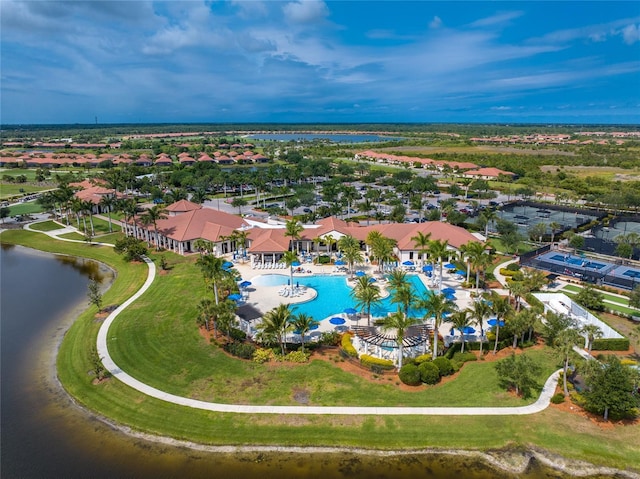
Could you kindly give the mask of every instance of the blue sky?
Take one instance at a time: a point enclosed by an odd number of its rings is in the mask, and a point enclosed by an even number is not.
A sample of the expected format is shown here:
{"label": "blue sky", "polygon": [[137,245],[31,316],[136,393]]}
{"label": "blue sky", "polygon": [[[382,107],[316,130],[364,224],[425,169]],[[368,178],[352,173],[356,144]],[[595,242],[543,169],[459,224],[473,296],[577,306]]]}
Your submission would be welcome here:
{"label": "blue sky", "polygon": [[93,123],[156,122],[464,122],[640,123],[640,2],[538,1],[534,2],[310,1],[32,1],[0,0],[1,79],[1,123]]}

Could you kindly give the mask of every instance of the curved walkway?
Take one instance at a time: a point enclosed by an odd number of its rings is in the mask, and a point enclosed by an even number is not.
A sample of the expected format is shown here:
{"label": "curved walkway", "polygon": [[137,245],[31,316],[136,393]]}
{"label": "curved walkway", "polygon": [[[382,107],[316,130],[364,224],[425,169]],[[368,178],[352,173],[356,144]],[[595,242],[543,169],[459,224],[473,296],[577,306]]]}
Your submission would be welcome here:
{"label": "curved walkway", "polygon": [[[216,412],[255,414],[338,415],[414,415],[464,416],[481,415],[526,415],[540,412],[547,408],[554,393],[561,370],[556,371],[546,380],[538,400],[528,406],[510,407],[413,407],[303,406],[281,406],[226,404],[207,402],[170,394],[141,382],[122,370],[111,357],[108,350],[108,334],[110,326],[119,314],[148,290],[156,276],[156,266],[149,258],[145,259],[149,269],[147,279],[140,289],[106,318],[98,332],[97,341],[97,350],[106,369],[117,379],[140,392],[157,399],[188,407]],[[55,238],[54,232],[46,232],[30,230],[50,235]]]}

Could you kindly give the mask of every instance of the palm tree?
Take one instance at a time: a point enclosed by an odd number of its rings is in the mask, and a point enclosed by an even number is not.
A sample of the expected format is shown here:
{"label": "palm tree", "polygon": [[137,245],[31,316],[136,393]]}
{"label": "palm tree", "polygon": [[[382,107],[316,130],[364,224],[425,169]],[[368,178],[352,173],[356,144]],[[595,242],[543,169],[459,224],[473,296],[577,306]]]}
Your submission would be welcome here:
{"label": "palm tree", "polygon": [[409,282],[407,278],[407,272],[403,270],[399,269],[394,269],[387,277],[387,288],[393,291],[400,289],[409,285]]}
{"label": "palm tree", "polygon": [[[294,219],[291,219],[286,222],[284,235],[291,238],[291,250],[293,250],[294,242],[297,242],[300,238],[300,234],[304,229],[301,223]],[[298,248],[296,249],[299,255],[299,244],[297,244]]]}
{"label": "palm tree", "polygon": [[422,259],[421,260],[422,263],[421,266],[424,266],[426,253],[427,253],[430,241],[431,233],[425,234],[420,231],[418,231],[416,236],[409,238],[413,241],[414,245],[420,254]]}
{"label": "palm tree", "polygon": [[133,236],[137,238],[137,231],[135,218],[138,211],[138,207],[137,203],[135,199],[128,199],[121,202],[120,207],[121,211],[124,213],[125,219],[128,222],[130,219],[132,221],[133,229]]}
{"label": "palm tree", "polygon": [[350,273],[353,274],[353,267],[355,263],[361,263],[363,260],[363,256],[360,250],[360,245],[359,241],[352,236],[348,235],[345,235],[338,240],[338,245],[348,263]]}
{"label": "palm tree", "polygon": [[203,322],[199,324],[204,324],[208,332],[210,328],[210,321],[212,317],[213,302],[208,298],[204,298],[198,303],[199,319]]}
{"label": "palm tree", "polygon": [[480,328],[480,357],[482,357],[483,351],[484,325],[484,320],[490,316],[491,312],[491,308],[488,302],[482,299],[474,301],[472,306],[471,313],[472,318],[475,320],[475,324]]}
{"label": "palm tree", "polygon": [[[77,225],[77,229],[80,230],[80,214],[83,210],[83,203],[79,198],[75,197],[74,196],[71,200],[70,207],[71,211],[73,212],[76,217]],[[85,231],[86,229],[86,220],[85,222]]]}
{"label": "palm tree", "polygon": [[411,306],[417,300],[416,295],[414,291],[409,284],[395,290],[392,296],[391,301],[392,303],[401,305],[403,309],[405,316],[409,316],[409,310]]}
{"label": "palm tree", "polygon": [[294,284],[293,281],[293,267],[294,263],[299,262],[297,254],[293,251],[285,251],[282,256],[281,261],[285,263],[290,269],[290,291],[293,291]]}
{"label": "palm tree", "polygon": [[204,278],[206,285],[212,284],[216,305],[219,303],[218,283],[228,274],[223,267],[225,262],[224,258],[213,256],[215,255],[206,255],[198,259],[196,263],[200,268]]}
{"label": "palm tree", "polygon": [[301,349],[304,354],[304,338],[305,334],[309,332],[318,322],[311,316],[307,314],[303,313],[297,313],[293,318],[291,322],[292,328],[300,335],[301,339]]}
{"label": "palm tree", "polygon": [[567,377],[570,358],[573,352],[573,348],[580,342],[581,337],[577,330],[571,328],[567,328],[560,332],[555,339],[553,345],[561,356],[563,361],[563,391],[565,397],[569,395],[567,384]]}
{"label": "palm tree", "polygon": [[[95,233],[93,221],[93,213],[94,203],[89,200],[85,200],[87,201],[82,201],[82,209],[83,213],[85,213],[89,215],[91,231],[90,236],[91,234],[91,237],[95,236]],[[86,224],[85,227],[85,233],[87,233],[86,228]]]}
{"label": "palm tree", "polygon": [[497,213],[495,210],[491,209],[485,209],[485,210],[480,213],[480,214],[482,218],[485,223],[485,238],[488,238],[488,230],[490,225],[497,217]]}
{"label": "palm tree", "polygon": [[109,226],[109,230],[110,234],[113,231],[111,213],[113,209],[116,204],[116,200],[115,196],[111,195],[104,195],[100,201],[100,206],[107,211]]}
{"label": "palm tree", "polygon": [[444,315],[449,314],[456,310],[456,304],[441,293],[437,294],[433,292],[430,292],[419,300],[416,305],[417,308],[426,310],[425,316],[425,320],[430,317],[434,317],[434,335],[432,352],[433,350],[433,359],[437,358],[437,352],[438,332]]}
{"label": "palm tree", "polygon": [[521,303],[521,298],[528,293],[527,287],[523,281],[510,281],[507,286],[510,294],[514,296],[514,300],[516,309],[516,313],[520,311]]}
{"label": "palm tree", "polygon": [[596,338],[601,338],[603,335],[603,331],[598,325],[594,324],[586,324],[582,327],[581,332],[587,336],[587,348],[590,353],[592,351],[593,343]]}
{"label": "palm tree", "polygon": [[330,234],[323,236],[323,241],[324,241],[327,247],[327,254],[331,263],[332,254],[333,253],[331,253],[333,245],[337,243],[337,240]]}
{"label": "palm tree", "polygon": [[496,334],[493,353],[494,355],[497,353],[497,349],[499,340],[500,322],[504,320],[512,311],[511,305],[507,297],[500,296],[494,291],[490,294],[491,308],[492,312],[496,315]]}
{"label": "palm tree", "polygon": [[249,234],[249,232],[245,230],[236,230],[235,232],[235,236],[236,244],[238,244],[241,246],[242,258],[245,258],[246,254],[246,244]]}
{"label": "palm tree", "polygon": [[367,275],[357,278],[355,287],[351,290],[351,295],[356,301],[356,306],[359,308],[365,308],[367,312],[369,327],[371,324],[371,307],[380,303],[381,297],[380,288],[374,283],[370,282],[370,278]]}
{"label": "palm tree", "polygon": [[402,368],[403,354],[403,342],[406,329],[419,323],[419,319],[409,317],[400,310],[399,309],[395,312],[387,316],[381,326],[383,330],[396,330],[396,341],[399,350],[398,355],[398,368]]}
{"label": "palm tree", "polygon": [[551,222],[549,225],[549,226],[551,230],[551,243],[555,242],[554,241],[556,232],[561,230],[562,229],[562,225],[556,222]]}
{"label": "palm tree", "polygon": [[153,225],[154,229],[154,233],[156,246],[156,250],[159,251],[159,237],[157,227],[157,221],[163,219],[167,219],[167,210],[160,205],[155,205],[148,209],[143,213],[142,218],[143,224],[148,225]]}
{"label": "palm tree", "polygon": [[199,238],[192,243],[192,246],[199,254],[201,258],[206,250],[209,254],[213,252],[213,243],[210,241],[200,238]]}
{"label": "palm tree", "polygon": [[442,289],[442,283],[443,263],[445,259],[449,256],[448,244],[448,240],[432,240],[429,244],[428,250],[431,261],[438,261],[439,265],[439,276],[440,274],[438,292],[441,293]]}
{"label": "palm tree", "polygon": [[463,354],[465,345],[464,333],[464,329],[470,326],[472,320],[471,313],[468,309],[456,311],[452,314],[447,321],[448,322],[452,323],[454,328],[460,331],[462,343],[461,350]]}
{"label": "palm tree", "polygon": [[292,314],[288,304],[281,304],[264,314],[259,329],[263,331],[266,335],[271,335],[275,337],[281,348],[281,352],[283,356],[286,354],[286,346],[285,342],[287,332],[293,328],[290,319]]}
{"label": "palm tree", "polygon": [[468,260],[475,270],[475,284],[476,294],[478,294],[480,273],[484,271],[486,267],[491,264],[491,257],[486,248],[485,244],[475,241],[470,241],[465,246],[464,250]]}

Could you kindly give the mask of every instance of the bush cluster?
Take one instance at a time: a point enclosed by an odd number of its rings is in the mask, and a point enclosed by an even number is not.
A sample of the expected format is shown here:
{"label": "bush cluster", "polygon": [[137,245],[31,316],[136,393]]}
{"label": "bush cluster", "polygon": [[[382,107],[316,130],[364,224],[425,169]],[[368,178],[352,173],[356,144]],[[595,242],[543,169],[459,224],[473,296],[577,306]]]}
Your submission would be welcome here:
{"label": "bush cluster", "polygon": [[252,359],[256,349],[254,345],[249,343],[235,342],[231,342],[224,345],[225,352],[226,351],[234,356],[244,359]]}
{"label": "bush cluster", "polygon": [[440,371],[437,365],[432,362],[422,362],[418,367],[420,374],[421,381],[427,384],[432,385],[437,383],[440,379]]}
{"label": "bush cluster", "polygon": [[421,384],[421,374],[419,370],[417,365],[413,363],[408,363],[403,365],[399,372],[399,379],[405,384],[412,386],[416,386]]}
{"label": "bush cluster", "polygon": [[564,402],[565,400],[564,394],[562,393],[557,393],[550,399],[551,403],[556,404],[560,404]]}
{"label": "bush cluster", "polygon": [[379,358],[368,355],[362,355],[360,358],[360,364],[370,369],[379,368],[383,370],[390,370],[394,368],[394,364],[393,361]]}
{"label": "bush cluster", "polygon": [[592,350],[601,351],[601,350],[618,351],[626,351],[629,349],[630,343],[628,338],[598,338],[593,341]]}
{"label": "bush cluster", "polygon": [[245,332],[237,328],[231,328],[229,331],[229,335],[233,340],[238,341],[243,341],[245,340],[247,336]]}
{"label": "bush cluster", "polygon": [[289,352],[285,357],[284,360],[289,362],[298,363],[304,363],[308,362],[309,358],[309,353],[305,352],[304,353],[300,350],[296,351]]}
{"label": "bush cluster", "polygon": [[414,386],[423,383],[431,385],[438,383],[441,377],[449,375],[455,371],[454,364],[448,359],[444,357],[440,357],[433,361],[425,355],[423,355],[403,365],[399,372],[399,379],[405,384]]}
{"label": "bush cluster", "polygon": [[452,363],[448,358],[443,357],[439,357],[433,360],[433,364],[437,367],[441,376],[449,376],[455,372],[454,367]]}
{"label": "bush cluster", "polygon": [[259,348],[254,351],[253,357],[253,361],[260,364],[271,361],[274,357],[274,352],[270,349]]}
{"label": "bush cluster", "polygon": [[341,346],[344,351],[350,356],[353,357],[357,357],[358,355],[356,350],[352,344],[351,341],[351,335],[349,334],[344,334],[342,337],[341,342]]}

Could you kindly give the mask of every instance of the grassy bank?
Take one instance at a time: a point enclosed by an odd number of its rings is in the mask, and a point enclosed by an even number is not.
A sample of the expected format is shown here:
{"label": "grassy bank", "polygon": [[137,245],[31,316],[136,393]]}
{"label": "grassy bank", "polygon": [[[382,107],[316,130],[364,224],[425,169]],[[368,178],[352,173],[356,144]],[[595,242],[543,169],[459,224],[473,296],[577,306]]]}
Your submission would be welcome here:
{"label": "grassy bank", "polygon": [[[516,417],[423,417],[236,415],[193,410],[147,397],[113,379],[93,386],[88,352],[94,344],[100,322],[95,320],[95,308],[91,307],[79,317],[66,335],[58,357],[59,377],[65,388],[91,410],[137,430],[208,444],[258,444],[265,445],[354,446],[388,449],[429,447],[483,449],[532,444],[568,457],[621,468],[636,467],[640,462],[640,426],[602,427],[594,421],[553,408],[532,416]],[[202,280],[189,259],[164,252],[173,269],[167,275],[159,276],[152,288],[116,321],[109,335],[109,347],[117,363],[139,379],[163,385],[163,389],[198,397],[247,403],[294,404],[290,394],[300,383],[312,390],[311,401],[317,404],[332,404],[365,398],[369,403],[392,405],[408,404],[435,405],[455,401],[459,404],[521,404],[525,403],[494,389],[490,382],[488,363],[466,364],[461,376],[451,383],[413,393],[401,393],[390,383],[364,383],[323,361],[300,366],[264,367],[226,357],[204,342],[195,329],[194,300],[205,293]],[[143,284],[147,271],[146,265],[124,263],[110,248],[55,242],[41,234],[22,231],[6,231],[0,237],[3,243],[23,244],[38,249],[78,255],[98,260],[118,270],[117,279],[104,297],[104,305],[120,304]],[[551,365],[554,359],[541,352],[537,360]]]}

